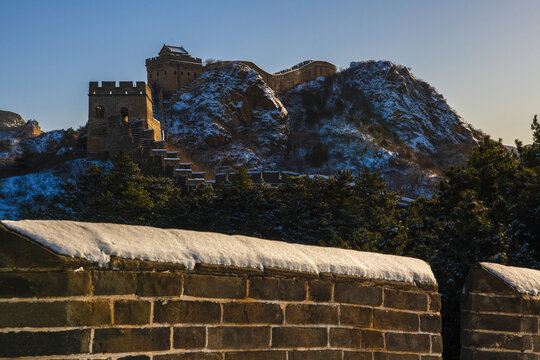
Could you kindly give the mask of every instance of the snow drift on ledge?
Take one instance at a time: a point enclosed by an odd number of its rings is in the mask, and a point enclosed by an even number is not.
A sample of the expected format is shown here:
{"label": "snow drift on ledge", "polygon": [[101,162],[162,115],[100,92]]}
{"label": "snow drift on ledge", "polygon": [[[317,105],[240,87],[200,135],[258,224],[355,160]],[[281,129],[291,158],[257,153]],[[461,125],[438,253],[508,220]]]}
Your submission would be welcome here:
{"label": "snow drift on ledge", "polygon": [[223,234],[172,229],[164,229],[142,226],[51,220],[29,220],[13,221],[3,220],[2,222],[7,228],[20,233],[62,255],[81,258],[107,266],[111,256],[134,259],[183,264],[189,269],[193,269],[197,263],[256,268],[263,270],[268,267],[313,273],[329,273],[405,282],[414,282],[437,283],[429,265],[424,261],[412,258],[324,247],[301,245],[237,235],[233,236]]}
{"label": "snow drift on ledge", "polygon": [[493,263],[483,262],[479,264],[490,272],[501,279],[514,288],[521,294],[527,294],[532,296],[536,296],[540,295],[540,270],[509,266]]}

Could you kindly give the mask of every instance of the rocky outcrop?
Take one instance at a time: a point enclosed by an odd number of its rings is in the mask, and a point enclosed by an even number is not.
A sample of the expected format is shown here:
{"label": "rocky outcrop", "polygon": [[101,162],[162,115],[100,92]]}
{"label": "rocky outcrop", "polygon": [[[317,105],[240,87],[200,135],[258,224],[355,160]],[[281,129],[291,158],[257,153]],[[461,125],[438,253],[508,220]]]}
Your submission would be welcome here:
{"label": "rocky outcrop", "polygon": [[0,131],[7,131],[15,129],[25,125],[26,121],[18,114],[13,112],[8,111],[0,110]]}
{"label": "rocky outcrop", "polygon": [[278,169],[307,173],[332,174],[339,170],[350,170],[357,173],[365,169],[379,171],[396,189],[415,182],[418,189],[405,189],[411,195],[419,194],[449,165],[462,163],[482,134],[470,127],[446,102],[443,96],[427,83],[414,77],[408,68],[385,61],[355,62],[347,69],[336,74],[305,82],[278,96],[258,74],[245,63],[232,63],[213,65],[175,99],[167,116],[168,141],[185,150],[192,161],[207,169],[243,165],[253,169],[264,170]]}

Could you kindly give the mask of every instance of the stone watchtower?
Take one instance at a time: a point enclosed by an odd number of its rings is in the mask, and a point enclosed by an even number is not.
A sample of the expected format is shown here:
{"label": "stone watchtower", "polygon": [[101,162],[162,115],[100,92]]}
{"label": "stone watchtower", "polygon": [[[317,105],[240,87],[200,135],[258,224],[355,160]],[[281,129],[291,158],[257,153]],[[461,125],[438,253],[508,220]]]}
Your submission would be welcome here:
{"label": "stone watchtower", "polygon": [[175,46],[163,45],[157,57],[146,59],[147,77],[147,81],[155,97],[155,101],[159,101],[159,109],[161,114],[163,110],[163,101],[169,99],[174,93],[194,80],[202,73],[203,67],[201,58],[196,58],[190,55],[183,47]]}
{"label": "stone watchtower", "polygon": [[152,96],[149,87],[143,82],[139,82],[121,81],[117,86],[115,81],[103,81],[100,86],[98,82],[89,82],[89,110],[87,127],[88,131],[87,154],[87,159],[103,159],[111,156],[121,150],[128,152],[139,147],[143,130],[154,130],[145,132],[144,137],[148,137],[152,140],[162,140],[162,135],[160,122],[153,118]]}

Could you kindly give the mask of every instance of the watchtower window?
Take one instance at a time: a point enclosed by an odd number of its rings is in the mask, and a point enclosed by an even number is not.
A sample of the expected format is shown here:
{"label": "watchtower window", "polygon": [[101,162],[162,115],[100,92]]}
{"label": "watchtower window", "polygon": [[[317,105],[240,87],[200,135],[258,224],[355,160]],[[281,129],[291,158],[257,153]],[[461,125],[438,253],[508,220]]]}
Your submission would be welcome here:
{"label": "watchtower window", "polygon": [[127,120],[128,116],[128,111],[127,107],[123,107],[120,109],[120,113],[123,120]]}
{"label": "watchtower window", "polygon": [[104,107],[100,105],[99,105],[95,107],[95,117],[98,118],[104,118]]}

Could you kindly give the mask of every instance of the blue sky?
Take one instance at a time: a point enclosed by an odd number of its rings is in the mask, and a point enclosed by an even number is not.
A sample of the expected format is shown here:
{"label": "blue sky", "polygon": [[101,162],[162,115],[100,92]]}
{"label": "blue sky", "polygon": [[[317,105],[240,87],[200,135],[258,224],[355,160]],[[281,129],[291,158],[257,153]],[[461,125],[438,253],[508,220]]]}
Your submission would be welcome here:
{"label": "blue sky", "polygon": [[410,67],[415,76],[424,79],[440,91],[451,105],[466,121],[509,144],[516,138],[531,142],[530,123],[533,115],[540,112],[540,1],[460,1],[404,0],[386,1],[316,1],[234,1],[146,1],[128,0],[56,1],[0,0],[0,109],[17,112],[26,119],[36,118],[45,130],[81,126],[87,121],[87,82],[94,80],[146,80],[144,59],[156,55],[163,43],[181,45],[197,57],[230,60],[239,59],[250,60],[269,71],[276,71],[306,59],[328,60],[340,67],[347,67],[351,61],[385,59]]}

